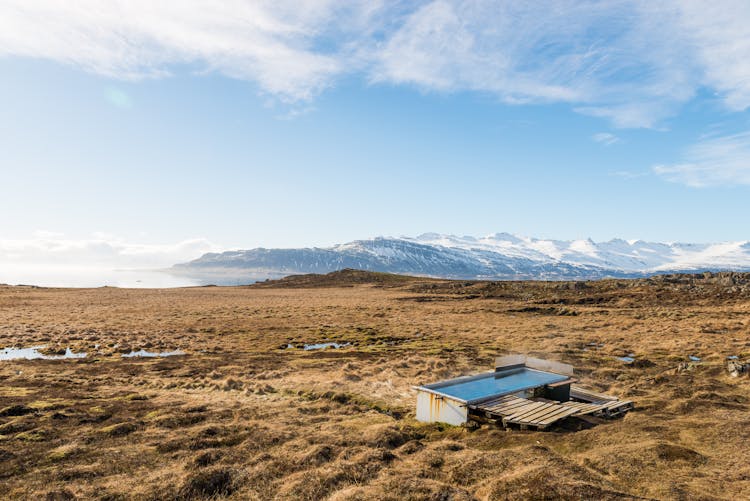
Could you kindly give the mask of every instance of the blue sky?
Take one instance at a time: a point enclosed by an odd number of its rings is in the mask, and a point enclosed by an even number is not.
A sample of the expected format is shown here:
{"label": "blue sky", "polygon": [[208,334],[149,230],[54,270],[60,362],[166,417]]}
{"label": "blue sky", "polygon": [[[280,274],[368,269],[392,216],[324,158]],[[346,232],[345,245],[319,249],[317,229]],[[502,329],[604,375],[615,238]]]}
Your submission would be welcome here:
{"label": "blue sky", "polygon": [[100,247],[111,253],[163,252],[176,259],[210,249],[326,245],[379,235],[415,235],[426,231],[478,235],[504,231],[545,238],[606,240],[614,237],[698,242],[748,239],[747,218],[750,213],[750,45],[750,8],[745,2],[665,2],[656,7],[646,2],[555,2],[545,9],[516,2],[232,2],[161,2],[158,6],[136,0],[122,3],[6,2],[0,8],[0,203],[0,255]]}

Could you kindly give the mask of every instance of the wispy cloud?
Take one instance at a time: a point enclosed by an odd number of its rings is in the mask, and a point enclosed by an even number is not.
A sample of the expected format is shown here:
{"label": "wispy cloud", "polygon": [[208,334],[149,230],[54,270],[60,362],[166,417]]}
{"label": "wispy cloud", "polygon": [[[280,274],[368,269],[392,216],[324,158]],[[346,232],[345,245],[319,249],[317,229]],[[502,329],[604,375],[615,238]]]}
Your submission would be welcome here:
{"label": "wispy cloud", "polygon": [[0,54],[50,59],[119,79],[160,78],[186,66],[253,82],[260,90],[286,102],[308,101],[346,75],[356,74],[371,82],[406,85],[437,92],[472,91],[492,94],[505,103],[569,103],[575,111],[609,120],[617,127],[652,127],[673,114],[702,87],[712,89],[729,110],[743,110],[750,106],[750,41],[745,27],[750,23],[750,4],[744,1],[718,0],[714,2],[621,0],[606,3],[590,0],[559,0],[548,2],[425,0],[410,2],[309,0],[299,1],[188,0],[155,2],[148,0],[109,1],[81,0],[75,2],[7,0],[0,4]]}
{"label": "wispy cloud", "polygon": [[605,132],[600,132],[602,133],[597,133],[592,136],[592,139],[596,142],[601,144],[605,146],[609,146],[620,142],[620,138],[614,134]]}
{"label": "wispy cloud", "polygon": [[689,148],[685,155],[683,162],[670,165],[658,165],[653,167],[653,171],[658,175],[669,181],[679,183],[698,188],[713,186],[730,185],[750,185],[750,132],[744,132],[739,134],[706,139]]}
{"label": "wispy cloud", "polygon": [[79,66],[89,71],[121,79],[136,79],[168,76],[177,65],[194,65],[200,69],[217,71],[236,78],[254,81],[265,91],[287,100],[306,99],[327,86],[332,76],[342,72],[341,45],[324,50],[319,43],[327,36],[338,36],[336,23],[352,9],[357,16],[366,16],[369,8],[364,1],[341,6],[329,0],[287,1],[187,0],[154,2],[149,0],[109,1],[83,0],[70,2],[9,0],[0,4],[0,54],[45,58]]}
{"label": "wispy cloud", "polygon": [[620,170],[621,171],[614,171],[610,173],[611,176],[618,177],[627,180],[638,179],[649,175],[649,172]]}

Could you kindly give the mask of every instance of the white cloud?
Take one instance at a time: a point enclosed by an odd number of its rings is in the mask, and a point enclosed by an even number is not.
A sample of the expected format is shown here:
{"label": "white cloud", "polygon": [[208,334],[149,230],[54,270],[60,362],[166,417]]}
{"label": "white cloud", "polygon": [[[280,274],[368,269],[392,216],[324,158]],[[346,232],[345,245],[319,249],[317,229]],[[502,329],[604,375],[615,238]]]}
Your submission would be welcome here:
{"label": "white cloud", "polygon": [[600,132],[602,133],[597,133],[592,136],[593,140],[605,146],[609,146],[620,142],[620,138],[614,134],[605,132]]}
{"label": "white cloud", "polygon": [[121,268],[125,269],[140,268],[150,269],[167,267],[177,263],[194,259],[207,252],[218,251],[218,247],[205,239],[193,239],[171,244],[145,244],[126,241],[111,235],[97,234],[88,239],[69,239],[58,233],[39,231],[31,239],[10,239],[0,240],[0,268],[7,270],[17,266],[26,266],[30,265],[56,267],[97,268]]}
{"label": "white cloud", "polygon": [[259,89],[284,101],[307,101],[345,75],[357,74],[372,82],[411,85],[424,90],[443,92],[474,91],[488,93],[507,103],[568,103],[578,112],[607,119],[619,127],[652,127],[673,114],[703,87],[713,90],[728,109],[736,111],[750,107],[750,3],[739,0],[649,2],[644,0],[521,2],[493,0],[376,1],[292,0],[107,0],[36,1],[6,0],[0,5],[0,54],[49,59],[119,79],[163,77],[187,67],[199,72],[212,71],[254,82]]}
{"label": "white cloud", "polygon": [[683,162],[671,165],[658,165],[653,167],[654,172],[668,181],[685,184],[689,186],[698,188],[702,187],[728,185],[750,185],[750,131],[738,134],[706,139],[688,149]]}

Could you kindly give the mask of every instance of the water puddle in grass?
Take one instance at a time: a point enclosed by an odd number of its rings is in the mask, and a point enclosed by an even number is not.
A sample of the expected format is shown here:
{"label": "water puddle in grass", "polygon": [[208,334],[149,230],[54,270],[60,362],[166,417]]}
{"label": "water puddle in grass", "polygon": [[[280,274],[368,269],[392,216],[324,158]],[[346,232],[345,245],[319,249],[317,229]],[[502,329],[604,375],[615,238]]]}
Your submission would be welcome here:
{"label": "water puddle in grass", "polygon": [[728,358],[726,359],[731,360],[737,360],[739,357],[736,355],[731,355],[726,357]]}
{"label": "water puddle in grass", "polygon": [[26,360],[34,360],[38,359],[49,360],[76,359],[86,358],[87,354],[85,353],[75,353],[69,348],[67,348],[65,354],[57,355],[46,355],[38,351],[39,350],[45,348],[45,346],[34,346],[36,347],[24,348],[5,348],[0,351],[0,361],[25,359]]}
{"label": "water puddle in grass", "polygon": [[688,357],[690,361],[699,362],[701,361],[701,358],[693,355],[689,355],[689,357]]}
{"label": "water puddle in grass", "polygon": [[160,352],[156,353],[150,352],[142,349],[138,351],[132,351],[129,353],[120,355],[123,358],[144,358],[165,357],[185,355],[185,352],[178,350],[166,352]]}
{"label": "water puddle in grass", "polygon": [[329,342],[327,343],[309,344],[305,344],[303,348],[306,351],[315,350],[319,350],[323,349],[332,348],[337,349],[351,345],[348,343],[341,344],[333,342]]}
{"label": "water puddle in grass", "polygon": [[621,357],[617,357],[617,359],[625,363],[631,363],[635,361],[635,358],[632,356],[625,356]]}

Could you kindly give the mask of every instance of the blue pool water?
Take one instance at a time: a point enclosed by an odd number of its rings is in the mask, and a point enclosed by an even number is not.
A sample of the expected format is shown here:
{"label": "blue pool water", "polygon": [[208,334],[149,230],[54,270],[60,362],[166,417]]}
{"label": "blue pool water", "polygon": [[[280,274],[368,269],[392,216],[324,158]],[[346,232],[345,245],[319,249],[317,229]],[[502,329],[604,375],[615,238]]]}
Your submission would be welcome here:
{"label": "blue pool water", "polygon": [[476,399],[520,391],[529,388],[559,382],[569,378],[567,376],[549,373],[524,368],[511,374],[501,375],[491,374],[483,378],[436,387],[431,387],[436,391],[468,402]]}

